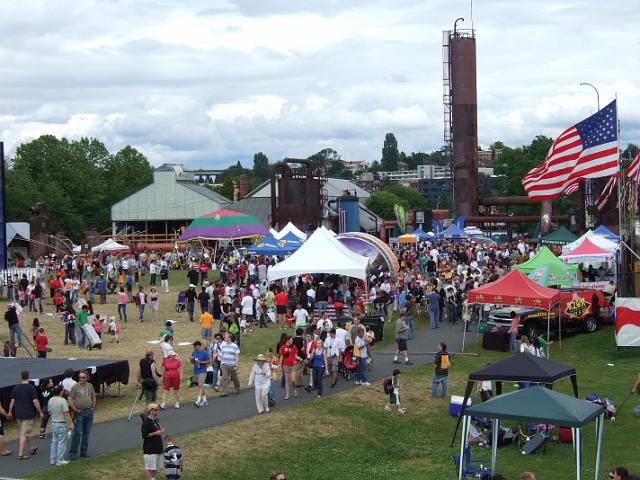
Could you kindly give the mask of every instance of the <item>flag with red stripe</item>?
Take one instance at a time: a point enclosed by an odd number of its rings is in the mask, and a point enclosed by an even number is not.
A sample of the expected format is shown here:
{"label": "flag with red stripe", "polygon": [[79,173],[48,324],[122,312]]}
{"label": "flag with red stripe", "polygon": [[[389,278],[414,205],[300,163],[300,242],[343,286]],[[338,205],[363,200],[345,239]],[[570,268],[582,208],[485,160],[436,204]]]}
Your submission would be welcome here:
{"label": "flag with red stripe", "polygon": [[587,178],[595,178],[606,177],[619,174],[619,159],[617,139],[617,126],[616,101],[614,100],[600,111],[566,130],[556,139],[548,152],[544,162],[530,171],[524,178],[522,182],[525,190],[531,199],[535,201],[540,201],[555,198],[567,190],[575,192],[574,185]]}
{"label": "flag with red stripe", "polygon": [[625,172],[626,177],[636,183],[640,183],[640,148],[635,157],[628,166]]}
{"label": "flag with red stripe", "polygon": [[618,177],[613,175],[607,182],[605,186],[602,191],[595,200],[594,203],[598,211],[601,211],[607,203],[611,197],[617,185]]}

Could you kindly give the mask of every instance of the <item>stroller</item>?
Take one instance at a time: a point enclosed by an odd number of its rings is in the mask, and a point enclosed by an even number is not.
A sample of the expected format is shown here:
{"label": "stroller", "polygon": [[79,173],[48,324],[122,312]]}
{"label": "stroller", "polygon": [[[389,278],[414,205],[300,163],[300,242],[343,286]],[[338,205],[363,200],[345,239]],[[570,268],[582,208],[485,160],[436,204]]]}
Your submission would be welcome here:
{"label": "stroller", "polygon": [[609,399],[605,397],[601,397],[599,393],[594,393],[586,396],[585,400],[594,403],[604,406],[604,413],[607,418],[615,417],[617,410],[615,406]]}
{"label": "stroller", "polygon": [[355,375],[358,367],[358,359],[353,356],[353,346],[347,346],[345,350],[343,359],[339,365],[339,369],[338,373],[344,377],[346,381],[350,381],[352,375]]}
{"label": "stroller", "polygon": [[180,291],[178,295],[175,308],[178,313],[183,312],[186,308],[186,295],[184,291]]}

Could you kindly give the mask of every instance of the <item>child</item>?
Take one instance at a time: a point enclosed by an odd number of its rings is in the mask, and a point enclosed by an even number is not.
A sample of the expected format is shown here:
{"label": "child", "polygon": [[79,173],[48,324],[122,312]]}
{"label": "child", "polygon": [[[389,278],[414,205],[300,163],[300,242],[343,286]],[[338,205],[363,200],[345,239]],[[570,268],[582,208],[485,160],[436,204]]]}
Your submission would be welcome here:
{"label": "child", "polygon": [[397,405],[399,415],[400,414],[406,414],[406,409],[401,407],[399,393],[399,379],[401,371],[397,369],[393,369],[393,375],[390,380],[391,380],[392,391],[390,393],[389,401],[383,409],[387,412],[392,412],[392,405]]}
{"label": "child", "polygon": [[111,320],[109,324],[109,332],[111,336],[111,342],[116,341],[114,342],[119,343],[119,333],[120,329],[118,325],[114,316],[110,317]]}
{"label": "child", "polygon": [[53,301],[56,308],[56,313],[62,312],[64,310],[63,307],[63,301],[64,303],[62,291],[59,288],[54,291]]}
{"label": "child", "polygon": [[38,335],[34,339],[36,344],[37,352],[37,358],[47,358],[47,352],[48,338],[44,334],[44,329],[40,327],[38,330]]}
{"label": "child", "polygon": [[4,357],[16,357],[17,353],[17,346],[9,341],[6,341],[4,346],[3,353]]}
{"label": "child", "polygon": [[166,434],[164,437],[165,446],[164,451],[164,456],[165,474],[167,479],[179,479],[180,475],[183,470],[182,452],[179,446],[175,445],[170,435]]}
{"label": "child", "polygon": [[34,318],[32,325],[32,337],[34,341],[35,342],[38,335],[40,326],[38,318]]}
{"label": "child", "polygon": [[102,319],[101,319],[99,314],[96,314],[93,322],[93,326],[96,333],[101,340],[101,337],[103,325]]}

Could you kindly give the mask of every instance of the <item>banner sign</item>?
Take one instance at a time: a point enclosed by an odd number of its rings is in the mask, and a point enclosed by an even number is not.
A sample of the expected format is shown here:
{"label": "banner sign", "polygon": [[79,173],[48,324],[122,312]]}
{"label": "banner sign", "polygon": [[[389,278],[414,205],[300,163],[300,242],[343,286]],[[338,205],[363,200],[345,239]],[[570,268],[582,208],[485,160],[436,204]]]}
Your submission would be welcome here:
{"label": "banner sign", "polygon": [[615,303],[615,326],[616,342],[618,346],[640,346],[640,298],[625,298],[617,297]]}

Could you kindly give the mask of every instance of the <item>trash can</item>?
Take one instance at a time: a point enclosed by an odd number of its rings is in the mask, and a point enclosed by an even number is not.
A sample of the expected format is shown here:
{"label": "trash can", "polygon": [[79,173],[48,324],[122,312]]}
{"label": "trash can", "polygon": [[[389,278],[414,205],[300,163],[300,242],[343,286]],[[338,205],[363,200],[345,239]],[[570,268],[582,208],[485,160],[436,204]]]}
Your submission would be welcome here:
{"label": "trash can", "polygon": [[361,318],[361,323],[367,327],[369,327],[373,330],[375,337],[376,342],[384,339],[384,316],[365,316]]}

